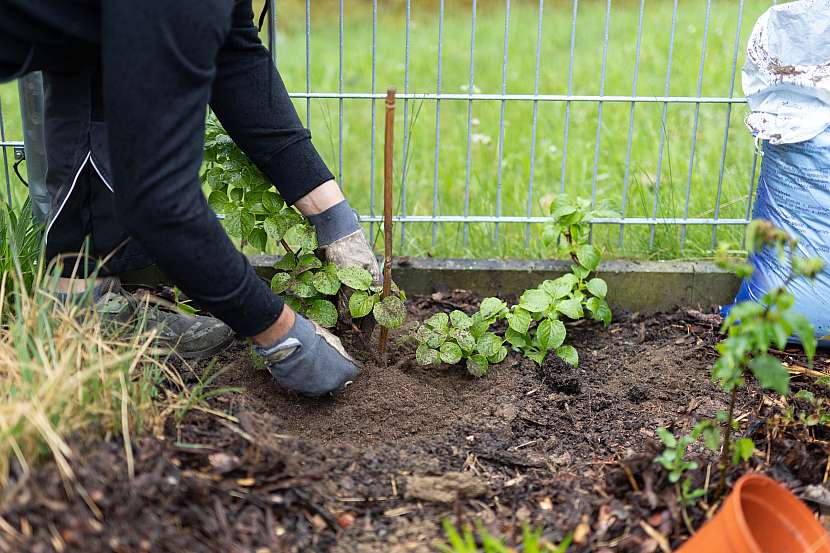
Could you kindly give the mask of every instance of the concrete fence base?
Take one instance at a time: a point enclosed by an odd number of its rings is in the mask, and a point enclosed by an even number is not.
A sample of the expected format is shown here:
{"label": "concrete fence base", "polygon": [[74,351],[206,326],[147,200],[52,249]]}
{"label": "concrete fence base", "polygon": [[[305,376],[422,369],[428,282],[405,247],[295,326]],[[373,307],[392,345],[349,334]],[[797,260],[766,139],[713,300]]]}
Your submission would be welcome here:
{"label": "concrete fence base", "polygon": [[[705,309],[731,302],[741,282],[735,276],[718,268],[712,262],[690,261],[643,261],[611,260],[601,263],[597,275],[606,280],[609,289],[608,300],[612,308],[649,313],[672,309],[678,306]],[[543,280],[555,278],[569,271],[570,263],[558,260],[521,261],[417,258],[398,258],[393,268],[393,277],[396,283],[409,294],[425,294],[456,289],[471,290],[483,295],[511,295],[536,286]],[[155,267],[123,276],[125,283],[152,286],[168,281]],[[270,280],[274,273],[273,266],[278,256],[254,256],[249,259],[259,274]]]}

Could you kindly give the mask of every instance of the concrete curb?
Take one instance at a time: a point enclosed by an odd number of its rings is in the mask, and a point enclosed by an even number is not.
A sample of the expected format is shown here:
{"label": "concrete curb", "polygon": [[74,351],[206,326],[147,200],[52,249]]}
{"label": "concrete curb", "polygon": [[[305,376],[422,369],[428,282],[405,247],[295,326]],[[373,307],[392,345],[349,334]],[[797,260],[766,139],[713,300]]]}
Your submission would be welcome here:
{"label": "concrete curb", "polygon": [[[609,289],[608,301],[612,308],[650,313],[672,309],[677,306],[704,309],[729,303],[733,300],[740,284],[735,276],[718,268],[712,262],[692,261],[645,261],[609,260],[600,264],[598,275],[607,281]],[[393,269],[393,279],[409,294],[424,294],[455,289],[468,289],[483,295],[511,295],[536,286],[542,281],[560,276],[569,270],[570,262],[558,260],[538,260],[516,261],[491,259],[479,260],[462,259],[406,258],[396,259]],[[125,283],[154,285],[168,281],[157,269],[151,268],[123,277]],[[250,260],[259,275],[270,280],[274,273],[273,266],[278,256],[251,256]]]}

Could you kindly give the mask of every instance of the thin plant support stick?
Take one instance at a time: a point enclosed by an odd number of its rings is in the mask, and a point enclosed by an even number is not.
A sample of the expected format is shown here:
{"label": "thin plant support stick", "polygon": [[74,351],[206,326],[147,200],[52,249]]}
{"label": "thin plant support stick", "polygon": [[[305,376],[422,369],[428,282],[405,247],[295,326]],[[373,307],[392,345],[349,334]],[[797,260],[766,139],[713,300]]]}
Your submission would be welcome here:
{"label": "thin plant support stick", "polygon": [[[391,294],[392,274],[392,252],[393,244],[392,213],[393,197],[392,192],[393,170],[394,136],[394,123],[396,90],[393,86],[387,90],[386,105],[385,136],[384,169],[384,217],[383,221],[384,227],[384,278],[382,298],[386,298]],[[381,327],[379,345],[379,353],[384,356],[388,337],[388,331],[387,327]]]}

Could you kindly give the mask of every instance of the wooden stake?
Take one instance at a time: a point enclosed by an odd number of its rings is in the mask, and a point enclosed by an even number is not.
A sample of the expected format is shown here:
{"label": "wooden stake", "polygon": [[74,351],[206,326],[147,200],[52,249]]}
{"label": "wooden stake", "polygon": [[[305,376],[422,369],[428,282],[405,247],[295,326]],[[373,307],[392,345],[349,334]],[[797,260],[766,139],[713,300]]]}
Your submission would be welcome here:
{"label": "wooden stake", "polygon": [[[384,265],[384,284],[382,298],[386,298],[391,294],[392,274],[392,251],[393,245],[392,212],[393,197],[392,192],[393,170],[394,136],[394,121],[396,90],[393,86],[387,90],[386,105],[385,134],[384,169],[384,248],[385,252]],[[380,329],[379,353],[384,356],[388,337],[388,330],[385,326]]]}

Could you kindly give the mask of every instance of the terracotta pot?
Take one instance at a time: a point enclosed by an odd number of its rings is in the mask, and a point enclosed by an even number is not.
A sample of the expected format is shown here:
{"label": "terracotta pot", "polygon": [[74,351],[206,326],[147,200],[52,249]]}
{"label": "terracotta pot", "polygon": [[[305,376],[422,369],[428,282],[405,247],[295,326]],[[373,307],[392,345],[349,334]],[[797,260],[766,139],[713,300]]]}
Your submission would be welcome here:
{"label": "terracotta pot", "polygon": [[830,537],[805,504],[773,479],[757,474],[748,474],[741,477],[717,514],[676,551],[680,553],[830,553]]}

